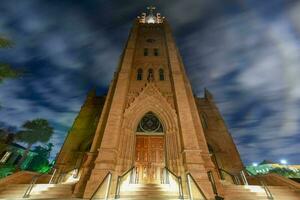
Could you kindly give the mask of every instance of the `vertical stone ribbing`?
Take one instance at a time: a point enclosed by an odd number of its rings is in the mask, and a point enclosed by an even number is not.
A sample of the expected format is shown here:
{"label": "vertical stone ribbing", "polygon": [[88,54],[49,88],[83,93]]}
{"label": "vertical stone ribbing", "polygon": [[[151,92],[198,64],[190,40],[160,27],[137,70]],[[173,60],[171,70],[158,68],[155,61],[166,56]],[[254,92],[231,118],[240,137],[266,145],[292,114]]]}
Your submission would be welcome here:
{"label": "vertical stone ribbing", "polygon": [[84,198],[89,198],[93,193],[97,187],[102,181],[106,174],[110,171],[114,172],[116,168],[118,157],[119,151],[119,141],[120,137],[123,114],[125,107],[130,79],[130,75],[133,59],[137,34],[137,25],[135,25],[132,30],[125,50],[123,58],[117,78],[116,85],[111,104],[110,110],[108,114],[103,136],[99,150],[98,156],[95,161],[95,166],[90,177],[84,194]]}
{"label": "vertical stone ribbing", "polygon": [[169,61],[169,66],[171,73],[173,88],[174,86],[175,103],[177,111],[181,137],[182,141],[182,153],[185,170],[191,173],[194,177],[198,183],[198,184],[202,186],[204,191],[209,198],[212,198],[214,195],[207,175],[204,161],[201,154],[203,148],[199,143],[197,134],[202,134],[196,131],[195,116],[192,115],[193,110],[193,106],[189,100],[190,98],[189,94],[190,94],[187,84],[185,77],[185,73],[181,65],[180,59],[177,54],[177,50],[175,44],[170,28],[166,22],[164,28]]}

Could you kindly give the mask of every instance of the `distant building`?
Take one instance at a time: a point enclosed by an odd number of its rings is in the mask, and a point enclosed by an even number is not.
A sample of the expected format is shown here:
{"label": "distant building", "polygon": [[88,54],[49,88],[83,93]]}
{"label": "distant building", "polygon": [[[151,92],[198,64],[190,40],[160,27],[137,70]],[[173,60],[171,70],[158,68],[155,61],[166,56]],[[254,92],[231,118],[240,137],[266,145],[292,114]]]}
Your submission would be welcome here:
{"label": "distant building", "polygon": [[[16,143],[12,142],[13,141],[12,136],[11,134],[7,134],[7,135],[3,137],[3,135],[0,141],[0,177],[2,177],[10,174],[13,172],[14,168],[18,163],[21,159],[26,149],[26,148]],[[33,158],[36,154],[35,152],[29,151],[26,157],[21,164],[21,169],[27,169],[27,168],[30,164]]]}
{"label": "distant building", "polygon": [[263,162],[255,166],[254,165],[246,167],[248,171],[255,175],[260,174],[267,174],[271,172],[280,174],[281,175],[288,177],[293,177],[298,176],[299,179],[300,177],[300,165],[285,165],[268,161],[263,161]]}

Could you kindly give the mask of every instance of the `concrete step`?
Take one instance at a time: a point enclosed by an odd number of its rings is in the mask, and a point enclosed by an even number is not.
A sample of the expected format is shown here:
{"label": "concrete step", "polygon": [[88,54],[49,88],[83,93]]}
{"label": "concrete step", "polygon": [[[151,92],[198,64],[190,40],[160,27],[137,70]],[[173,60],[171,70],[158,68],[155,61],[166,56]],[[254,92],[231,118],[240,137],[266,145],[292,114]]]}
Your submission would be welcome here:
{"label": "concrete step", "polygon": [[252,197],[225,197],[226,200],[269,200],[265,197],[263,198],[259,197],[259,198],[251,196]]}
{"label": "concrete step", "polygon": [[[228,200],[252,200],[263,199],[267,199],[267,196],[265,191],[263,187],[256,185],[247,185],[249,186],[241,185],[224,185],[225,193],[225,199]],[[267,186],[275,200],[300,200],[300,192],[296,191],[285,186]]]}
{"label": "concrete step", "polygon": [[[69,184],[35,184],[31,192],[29,200],[30,199],[66,199],[71,198],[72,194],[72,189],[73,185]],[[0,199],[15,199],[22,198],[25,192],[30,185],[31,184],[9,184],[1,191],[0,192]]]}
{"label": "concrete step", "polygon": [[165,194],[163,195],[167,194],[172,195],[176,194],[177,196],[178,192],[166,191],[154,191],[148,190],[146,191],[124,191],[120,192],[123,194],[127,194],[127,195],[131,194],[136,195],[151,194]]}
{"label": "concrete step", "polygon": [[[163,197],[156,197],[155,199],[152,197],[132,197],[128,198],[121,198],[118,200],[180,200],[179,198],[175,198]],[[185,200],[187,200],[186,198]]]}
{"label": "concrete step", "polygon": [[[155,199],[152,197],[132,197],[128,198],[121,198],[118,200],[180,200],[179,198],[175,198],[163,197],[156,197]],[[185,200],[187,200],[186,198]]]}
{"label": "concrete step", "polygon": [[178,191],[176,191],[167,184],[129,184],[131,185],[123,189],[121,189],[120,196],[120,200],[148,200],[157,200],[162,200],[166,199],[170,200],[172,199],[177,200],[179,196]]}

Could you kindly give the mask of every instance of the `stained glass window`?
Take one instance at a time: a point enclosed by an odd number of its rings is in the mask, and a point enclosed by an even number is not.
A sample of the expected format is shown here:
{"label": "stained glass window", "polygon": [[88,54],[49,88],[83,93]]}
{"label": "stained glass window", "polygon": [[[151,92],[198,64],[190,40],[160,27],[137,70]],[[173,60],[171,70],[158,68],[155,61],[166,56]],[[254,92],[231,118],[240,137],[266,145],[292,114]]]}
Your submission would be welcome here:
{"label": "stained glass window", "polygon": [[147,112],[141,120],[137,128],[137,132],[155,133],[163,132],[163,127],[160,121],[152,112]]}

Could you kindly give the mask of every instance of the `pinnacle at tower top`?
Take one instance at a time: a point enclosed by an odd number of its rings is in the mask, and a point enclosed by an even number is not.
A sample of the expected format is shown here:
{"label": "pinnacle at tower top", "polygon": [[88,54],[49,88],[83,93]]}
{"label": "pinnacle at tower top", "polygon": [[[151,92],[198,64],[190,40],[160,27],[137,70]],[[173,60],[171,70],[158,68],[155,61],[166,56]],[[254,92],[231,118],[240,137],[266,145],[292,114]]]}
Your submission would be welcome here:
{"label": "pinnacle at tower top", "polygon": [[147,8],[148,12],[146,14],[145,12],[140,15],[142,16],[138,16],[139,22],[142,23],[154,24],[157,23],[163,23],[164,17],[162,17],[160,13],[154,13],[154,12],[156,9],[156,7],[152,6],[148,6]]}

